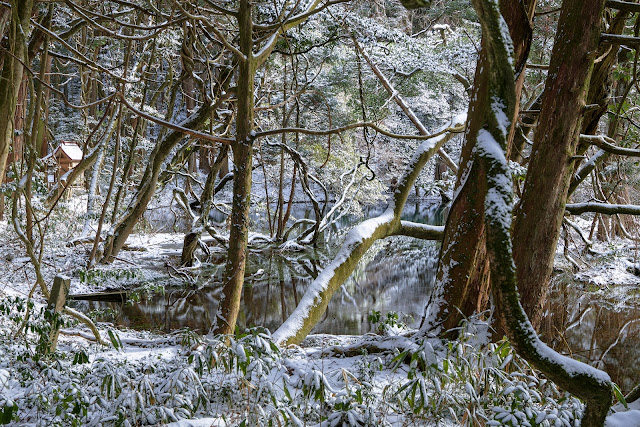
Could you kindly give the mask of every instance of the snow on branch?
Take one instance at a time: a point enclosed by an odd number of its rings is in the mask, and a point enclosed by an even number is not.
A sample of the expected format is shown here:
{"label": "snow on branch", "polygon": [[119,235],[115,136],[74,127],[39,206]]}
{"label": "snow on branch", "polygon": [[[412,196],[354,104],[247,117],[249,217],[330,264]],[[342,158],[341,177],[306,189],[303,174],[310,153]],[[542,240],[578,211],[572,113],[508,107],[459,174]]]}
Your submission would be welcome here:
{"label": "snow on branch", "polygon": [[444,233],[444,226],[436,226],[408,221],[401,221],[401,226],[395,234],[417,238],[425,240],[442,240]]}
{"label": "snow on branch", "polygon": [[624,214],[633,215],[640,215],[640,205],[635,205],[613,204],[594,202],[586,202],[582,203],[567,204],[564,209],[572,215],[577,215],[588,212],[598,213],[608,215]]}
{"label": "snow on branch", "polygon": [[381,134],[396,139],[421,140],[429,140],[440,135],[451,132],[462,132],[454,127],[452,127],[443,129],[433,134],[421,135],[413,135],[395,134],[384,129],[372,122],[358,122],[336,128],[320,130],[315,130],[303,128],[282,128],[264,131],[256,132],[255,138],[270,136],[285,133],[298,133],[316,136],[324,136],[341,133],[353,129],[364,127],[369,127]]}
{"label": "snow on branch", "polygon": [[615,140],[604,135],[589,135],[582,134],[580,137],[580,142],[588,143],[596,146],[609,153],[618,155],[634,157],[640,157],[640,150],[620,147],[615,144]]}
{"label": "snow on branch", "polygon": [[604,3],[606,7],[620,10],[634,13],[636,12],[640,12],[640,4],[632,2],[627,1],[615,0],[608,0]]}
{"label": "snow on branch", "polygon": [[571,195],[577,188],[587,177],[595,168],[599,164],[606,160],[611,153],[608,152],[602,149],[601,149],[579,168],[579,170],[575,173],[572,179],[569,189],[568,194]]}
{"label": "snow on branch", "polygon": [[393,235],[402,234],[403,226],[406,232],[437,237],[438,228],[431,230],[413,223],[401,221],[401,214],[409,193],[423,167],[445,143],[455,136],[454,132],[463,130],[466,122],[466,115],[459,115],[435,134],[436,136],[424,141],[416,151],[389,206],[382,215],[366,220],[351,230],[335,258],[318,276],[310,285],[295,310],[273,335],[274,340],[281,344],[300,343],[322,317],[334,292],[348,279],[362,257],[375,241]]}
{"label": "snow on branch", "polygon": [[[184,120],[180,123],[172,123],[146,113],[138,109],[128,102],[126,98],[123,94],[119,93],[119,97],[122,103],[130,110],[137,115],[171,130],[177,132],[195,137],[201,140],[228,145],[232,143],[233,139],[216,136],[204,133],[191,128],[189,126],[193,120],[190,117]],[[210,106],[200,107],[209,110],[213,110],[215,105],[217,106],[220,102],[219,98],[215,103]]]}

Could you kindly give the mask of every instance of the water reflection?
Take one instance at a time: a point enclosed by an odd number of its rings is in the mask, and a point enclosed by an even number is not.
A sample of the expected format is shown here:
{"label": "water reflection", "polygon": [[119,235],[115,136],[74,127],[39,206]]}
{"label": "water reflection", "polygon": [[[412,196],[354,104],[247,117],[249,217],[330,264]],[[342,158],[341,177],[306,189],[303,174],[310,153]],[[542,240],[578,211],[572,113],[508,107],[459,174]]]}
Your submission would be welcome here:
{"label": "water reflection", "polygon": [[[367,316],[374,310],[382,312],[394,311],[405,315],[406,323],[414,327],[419,323],[434,282],[438,247],[435,243],[403,237],[394,237],[376,243],[367,253],[350,278],[331,300],[324,318],[314,329],[314,333],[359,334],[373,331]],[[584,360],[598,361],[599,367],[607,371],[624,392],[630,391],[640,380],[640,301],[633,299],[621,305],[619,301],[584,292],[582,285],[571,280],[555,280],[541,333],[545,342],[562,352]],[[263,326],[274,331],[294,309],[310,283],[329,262],[350,226],[359,221],[354,218],[343,218],[341,222],[327,232],[318,247],[297,253],[282,253],[272,248],[250,253],[248,260],[243,298],[238,327]],[[196,289],[169,290],[163,295],[150,296],[134,303],[76,302],[81,310],[112,309],[116,316],[102,319],[127,327],[168,332],[186,327],[202,332],[207,332],[217,311],[224,258],[221,254],[215,261],[204,268]],[[446,211],[443,206],[407,204],[403,218],[417,222],[443,224]],[[294,217],[312,216],[311,208],[297,205]],[[378,216],[385,208],[379,206],[366,209],[366,217]]]}
{"label": "water reflection", "polygon": [[563,276],[554,281],[547,313],[541,331],[543,340],[556,349],[577,359],[596,362],[595,366],[606,371],[626,394],[640,382],[640,312],[640,301],[636,296],[622,303],[619,297],[607,297],[585,292],[581,283],[567,282]]}
{"label": "water reflection", "polygon": [[[323,320],[315,329],[316,333],[357,334],[369,332],[373,327],[368,321],[368,315],[375,310],[383,313],[394,311],[402,314],[409,325],[416,326],[419,322],[435,279],[435,266],[438,248],[436,244],[405,237],[393,237],[374,244],[349,279],[334,296]],[[273,248],[251,252],[248,258],[243,300],[238,323],[238,327],[262,326],[274,331],[295,308],[310,283],[331,260],[350,227],[362,220],[358,218],[345,216],[323,235],[324,241],[316,248],[309,248],[303,252],[282,252]],[[114,302],[76,302],[76,306],[85,311],[111,309],[115,315],[102,320],[110,320],[120,326],[169,332],[184,327],[206,333],[212,325],[212,317],[217,311],[224,257],[221,256],[203,269],[196,289],[167,290],[165,294],[142,297],[139,302],[118,303]],[[445,206],[415,202],[407,204],[402,219],[431,224],[443,224],[446,213]],[[296,205],[292,216],[299,218],[312,216],[313,212],[308,205]],[[366,208],[365,217],[373,217],[383,213],[384,205]],[[254,218],[256,224],[261,218]]]}

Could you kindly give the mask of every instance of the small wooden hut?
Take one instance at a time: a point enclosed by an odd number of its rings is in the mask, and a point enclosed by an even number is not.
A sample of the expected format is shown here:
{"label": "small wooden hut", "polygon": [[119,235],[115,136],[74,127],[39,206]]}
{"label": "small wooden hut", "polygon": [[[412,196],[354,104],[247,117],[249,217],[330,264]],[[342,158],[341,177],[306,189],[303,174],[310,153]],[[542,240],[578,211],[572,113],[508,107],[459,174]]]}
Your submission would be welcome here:
{"label": "small wooden hut", "polygon": [[83,152],[77,143],[73,142],[62,141],[58,147],[51,153],[43,159],[48,166],[48,184],[51,186],[60,181],[65,174],[77,166],[83,157]]}
{"label": "small wooden hut", "polygon": [[77,166],[83,157],[83,150],[74,142],[67,142],[63,141],[56,149],[53,153],[53,156],[59,166],[59,172],[60,176]]}

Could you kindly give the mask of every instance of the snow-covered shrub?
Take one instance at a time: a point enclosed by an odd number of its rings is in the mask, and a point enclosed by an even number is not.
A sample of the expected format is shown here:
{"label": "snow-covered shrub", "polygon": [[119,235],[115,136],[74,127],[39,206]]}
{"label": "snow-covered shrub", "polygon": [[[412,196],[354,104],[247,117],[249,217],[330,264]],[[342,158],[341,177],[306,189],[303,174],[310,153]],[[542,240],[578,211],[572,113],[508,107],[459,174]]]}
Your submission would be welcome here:
{"label": "snow-covered shrub", "polygon": [[[1,304],[0,343],[0,421],[36,425],[154,425],[188,419],[213,417],[226,425],[265,426],[273,425],[346,426],[433,425],[440,423],[463,425],[573,426],[582,415],[583,404],[559,390],[516,355],[507,341],[487,343],[487,324],[469,324],[463,329],[461,341],[449,342],[434,338],[385,337],[369,335],[344,346],[278,349],[264,329],[251,329],[239,336],[200,336],[190,331],[181,331],[168,336],[144,338],[129,332],[119,332],[121,350],[103,349],[63,336],[57,353],[34,357],[39,334],[30,332],[13,340],[28,305],[24,299],[4,299]],[[32,307],[31,324],[46,323],[43,313]],[[348,350],[351,345],[360,346],[357,352]]]}

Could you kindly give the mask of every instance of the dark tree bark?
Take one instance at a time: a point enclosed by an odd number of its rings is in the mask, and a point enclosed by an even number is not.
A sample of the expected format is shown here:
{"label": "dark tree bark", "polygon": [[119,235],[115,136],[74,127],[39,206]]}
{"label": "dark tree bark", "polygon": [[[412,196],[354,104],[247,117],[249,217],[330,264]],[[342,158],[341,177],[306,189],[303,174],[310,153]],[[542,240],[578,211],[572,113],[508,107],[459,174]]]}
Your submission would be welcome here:
{"label": "dark tree bark", "polygon": [[578,139],[581,130],[587,92],[600,37],[604,0],[592,0],[587,3],[581,0],[565,0],[562,7],[543,98],[540,116],[532,149],[531,158],[520,204],[517,210],[513,236],[514,246],[514,259],[517,267],[518,281],[524,307],[535,327],[540,322],[546,297],[569,186]]}
{"label": "dark tree bark", "polygon": [[[448,217],[438,267],[436,286],[430,300],[424,328],[439,327],[443,330],[449,330],[456,327],[463,318],[485,309],[489,298],[489,271],[485,245],[483,209],[485,187],[481,178],[485,173],[481,164],[474,160],[475,137],[479,128],[484,124],[486,111],[492,107],[485,102],[488,85],[488,74],[487,51],[484,43],[478,61],[469,111],[467,138],[462,152],[454,199]],[[514,43],[514,66],[517,77],[515,83],[517,100],[522,87],[524,70],[531,41],[532,28],[531,21],[535,0],[525,2],[502,0],[500,6]],[[517,107],[513,112],[512,120],[517,114]],[[508,138],[513,139],[512,130]],[[464,241],[464,245],[456,244]]]}
{"label": "dark tree bark", "polygon": [[[1,54],[2,68],[0,75],[0,184],[4,183],[10,149],[14,141],[15,118],[18,102],[18,97],[23,79],[24,65],[27,55],[27,37],[30,27],[29,22],[34,4],[34,0],[10,0],[11,8],[8,13],[4,12],[2,17],[4,27],[5,19],[10,19],[8,26],[8,49]],[[0,193],[0,220],[4,215],[4,195]],[[22,151],[14,147],[14,154]],[[3,28],[2,36],[6,35]]]}
{"label": "dark tree bark", "polygon": [[[513,127],[513,123],[506,120],[515,109],[515,86],[511,67],[508,61],[510,57],[510,40],[504,38],[499,10],[492,1],[473,0],[482,26],[487,63],[487,87],[483,101],[493,108],[485,110],[483,125],[477,130],[475,158],[484,168],[486,175],[480,177],[487,191],[479,196],[483,201],[483,214],[486,230],[486,245],[491,274],[491,288],[495,303],[499,308],[498,313],[510,340],[517,352],[550,379],[566,390],[584,400],[587,405],[580,425],[587,427],[602,426],[612,401],[612,382],[607,374],[585,364],[560,355],[543,343],[538,337],[521,304],[518,289],[518,275],[512,254],[512,235],[511,231],[513,188],[507,158],[508,127]],[[575,16],[576,9],[582,9],[582,0],[565,0],[560,22],[569,16]],[[592,5],[602,13],[604,0]],[[579,118],[574,125],[579,130]],[[555,241],[552,249],[555,253]]]}
{"label": "dark tree bark", "polygon": [[[593,135],[597,133],[600,120],[608,108],[611,91],[620,92],[619,82],[615,85],[611,78],[613,68],[618,62],[619,47],[605,44],[601,44],[597,55],[600,60],[594,66],[587,97],[587,105],[598,106],[588,110],[585,114],[582,126],[582,134]],[[568,192],[569,197],[594,169],[609,158],[610,154],[606,152],[599,152],[591,158],[595,161],[584,164],[578,168],[578,163],[574,166],[577,172],[573,175]],[[629,13],[621,10],[613,19],[607,30],[610,34],[621,34],[624,30]],[[588,143],[580,143],[576,152],[580,155],[584,154],[589,147]],[[609,125],[609,134],[616,129],[618,121],[614,118]],[[619,100],[617,92],[615,98]]]}
{"label": "dark tree bark", "polygon": [[9,47],[8,51],[3,54],[3,65],[0,77],[0,114],[0,183],[3,182],[10,148],[13,140],[14,130],[14,121],[18,100],[18,93],[23,80],[23,73],[27,50],[27,42],[26,38],[30,29],[30,19],[34,2],[33,0],[11,0],[11,20],[8,33]]}

